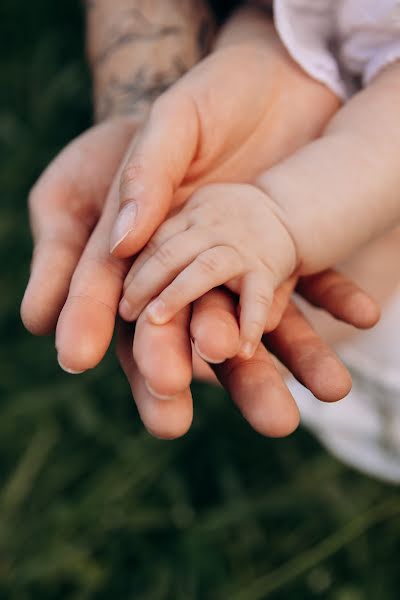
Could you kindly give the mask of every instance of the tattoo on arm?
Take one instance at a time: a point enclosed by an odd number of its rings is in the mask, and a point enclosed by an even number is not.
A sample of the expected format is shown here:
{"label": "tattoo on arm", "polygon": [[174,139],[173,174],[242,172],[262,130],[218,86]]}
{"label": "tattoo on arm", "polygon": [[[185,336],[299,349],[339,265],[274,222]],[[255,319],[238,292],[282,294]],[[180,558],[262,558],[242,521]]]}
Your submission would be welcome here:
{"label": "tattoo on arm", "polygon": [[181,61],[179,57],[176,57],[169,71],[157,72],[153,72],[143,64],[137,71],[133,73],[131,78],[118,79],[116,76],[111,78],[99,99],[96,108],[96,114],[97,120],[101,121],[112,115],[116,115],[131,114],[141,119],[145,116],[148,109],[155,100],[178,79],[187,71],[186,65]]}
{"label": "tattoo on arm", "polygon": [[107,37],[108,41],[105,46],[93,60],[93,66],[98,67],[103,62],[107,60],[111,55],[122,47],[131,44],[138,43],[159,41],[166,37],[172,37],[182,35],[182,28],[176,25],[171,25],[155,24],[150,21],[137,9],[133,9],[130,18],[130,22],[125,19],[125,24],[123,29],[113,26],[111,27]]}
{"label": "tattoo on arm", "polygon": [[156,3],[145,0],[116,0],[111,3],[109,0],[86,0],[88,31],[88,50],[94,78],[94,90],[96,113],[96,119],[101,120],[114,115],[131,114],[140,117],[144,116],[154,100],[178,79],[210,50],[215,30],[215,24],[206,0],[160,0]]}

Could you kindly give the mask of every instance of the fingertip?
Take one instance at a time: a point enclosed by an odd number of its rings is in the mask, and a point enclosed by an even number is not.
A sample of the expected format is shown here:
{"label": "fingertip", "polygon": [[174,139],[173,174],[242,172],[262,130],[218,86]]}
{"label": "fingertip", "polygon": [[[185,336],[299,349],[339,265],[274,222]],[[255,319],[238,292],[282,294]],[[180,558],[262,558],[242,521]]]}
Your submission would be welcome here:
{"label": "fingertip", "polygon": [[240,342],[238,325],[234,315],[227,312],[210,307],[209,311],[201,314],[194,314],[191,324],[191,333],[196,351],[201,358],[212,364],[218,364],[237,355]]}
{"label": "fingertip", "polygon": [[127,322],[133,321],[135,318],[135,314],[134,316],[133,311],[130,304],[126,299],[127,298],[122,298],[122,299],[119,304],[119,314],[122,319]]}
{"label": "fingertip", "polygon": [[[160,326],[160,333],[156,332],[152,339],[151,335],[155,332],[148,329],[150,333],[146,337],[142,335],[142,331],[137,327],[133,345],[133,356],[146,382],[147,389],[157,398],[168,399],[181,393],[189,387],[192,379],[192,367],[190,347],[190,340],[180,340],[176,337],[172,341],[168,340],[167,332],[163,332]],[[154,327],[149,324],[147,327]]]}
{"label": "fingertip", "polygon": [[219,357],[217,358],[206,355],[201,349],[198,339],[194,339],[193,342],[194,348],[198,356],[206,362],[210,364],[219,364],[223,363],[226,358],[224,356],[223,358]]}
{"label": "fingertip", "polygon": [[96,304],[96,310],[93,309],[93,304],[87,299],[79,298],[68,301],[61,313],[56,330],[56,346],[61,367],[68,372],[79,373],[96,367],[105,355],[112,338],[115,322],[112,312],[109,308],[101,304]]}
{"label": "fingertip", "polygon": [[168,401],[159,399],[155,397],[147,390],[148,395],[146,402],[141,402],[138,406],[141,418],[146,428],[150,434],[159,439],[166,440],[173,440],[183,437],[189,430],[192,424],[193,418],[193,409],[190,392],[189,390],[170,398]]}
{"label": "fingertip", "polygon": [[287,437],[296,431],[300,423],[300,414],[297,408],[292,407],[291,409],[282,410],[269,413],[268,415],[263,413],[253,413],[250,415],[245,415],[250,425],[260,434],[266,437],[275,438],[282,438]]}
{"label": "fingertip", "polygon": [[328,355],[323,358],[319,356],[317,369],[314,365],[310,363],[309,371],[304,378],[303,382],[316,398],[327,403],[331,403],[339,401],[346,397],[350,393],[352,386],[352,379],[350,373],[342,362],[335,356]]}
{"label": "fingertip", "polygon": [[254,343],[248,341],[244,341],[240,346],[240,348],[238,354],[239,357],[245,360],[249,360],[250,359],[254,356],[257,346],[253,344]]}
{"label": "fingertip", "polygon": [[253,429],[263,436],[274,438],[281,438],[289,436],[298,428],[300,421],[300,414],[297,406],[289,391],[281,385],[277,386],[270,380],[264,380],[252,388],[253,401],[247,403],[241,404],[240,408],[243,415]]}
{"label": "fingertip", "polygon": [[170,321],[174,315],[167,315],[167,307],[164,301],[160,298],[156,298],[147,306],[146,311],[146,315],[149,321],[155,325],[163,325]]}
{"label": "fingertip", "polygon": [[62,362],[60,355],[57,355],[57,360],[60,367],[63,371],[69,374],[74,375],[82,374],[85,371],[75,371],[65,366]]}
{"label": "fingertip", "polygon": [[55,330],[57,319],[55,315],[49,314],[48,307],[33,301],[28,292],[26,292],[21,302],[20,309],[20,314],[21,320],[25,328],[32,334],[38,336],[47,336],[53,334]]}
{"label": "fingertip", "polygon": [[183,392],[190,385],[192,377],[192,369],[191,364],[186,365],[182,363],[178,367],[171,361],[167,358],[171,358],[165,354],[167,361],[163,364],[159,363],[156,356],[151,365],[144,364],[143,360],[140,361],[142,374],[146,377],[146,386],[153,396],[159,399],[168,400]]}
{"label": "fingertip", "polygon": [[368,329],[374,326],[380,320],[381,314],[380,306],[371,298],[363,292],[354,293],[349,301],[348,312],[350,319],[349,319],[354,326],[360,329]]}
{"label": "fingertip", "polygon": [[153,389],[150,383],[146,380],[144,380],[145,385],[148,391],[154,398],[167,401],[172,399],[175,397],[174,396],[163,394],[158,393],[157,391]]}
{"label": "fingertip", "polygon": [[235,403],[246,420],[261,435],[274,438],[286,437],[295,431],[300,422],[300,414],[296,402],[275,367],[264,346],[258,346],[255,357],[251,360],[245,361],[235,358],[221,367],[222,382],[227,385]]}

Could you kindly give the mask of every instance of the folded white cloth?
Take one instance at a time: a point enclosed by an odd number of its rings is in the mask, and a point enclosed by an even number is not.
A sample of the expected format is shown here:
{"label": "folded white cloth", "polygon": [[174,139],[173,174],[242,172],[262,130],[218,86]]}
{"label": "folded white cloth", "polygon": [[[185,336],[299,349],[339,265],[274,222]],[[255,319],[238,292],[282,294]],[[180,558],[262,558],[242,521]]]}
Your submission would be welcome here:
{"label": "folded white cloth", "polygon": [[346,99],[361,87],[367,85],[383,67],[400,58],[400,0],[274,0],[274,16],[276,28],[282,41],[293,58],[306,72],[332,89],[339,97]]}
{"label": "folded white cloth", "polygon": [[312,431],[327,448],[340,459],[366,473],[393,483],[400,483],[400,289],[398,289],[384,311],[381,321],[372,330],[360,333],[352,341],[341,346],[337,351],[353,374],[353,389],[345,399],[337,403],[327,404],[319,401],[307,390],[292,377],[288,379],[288,385],[299,406],[303,424]]}

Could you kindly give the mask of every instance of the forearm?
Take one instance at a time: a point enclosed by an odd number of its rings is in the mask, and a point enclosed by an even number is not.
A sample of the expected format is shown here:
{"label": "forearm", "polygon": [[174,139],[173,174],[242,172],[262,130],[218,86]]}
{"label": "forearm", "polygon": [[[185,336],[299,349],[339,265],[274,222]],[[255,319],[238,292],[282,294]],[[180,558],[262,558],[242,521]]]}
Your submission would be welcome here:
{"label": "forearm", "polygon": [[207,53],[211,44],[215,28],[213,18],[206,0],[112,0],[86,0],[87,22],[87,52],[93,75],[94,103],[96,119],[102,120],[110,116],[132,114],[142,120],[154,100]]}
{"label": "forearm", "polygon": [[275,202],[295,241],[302,273],[316,272],[333,265],[351,255],[353,251],[398,223],[400,218],[400,106],[398,100],[400,93],[400,64],[395,64],[384,72],[366,89],[355,96],[331,121],[321,138],[308,145],[260,176],[257,183]]}

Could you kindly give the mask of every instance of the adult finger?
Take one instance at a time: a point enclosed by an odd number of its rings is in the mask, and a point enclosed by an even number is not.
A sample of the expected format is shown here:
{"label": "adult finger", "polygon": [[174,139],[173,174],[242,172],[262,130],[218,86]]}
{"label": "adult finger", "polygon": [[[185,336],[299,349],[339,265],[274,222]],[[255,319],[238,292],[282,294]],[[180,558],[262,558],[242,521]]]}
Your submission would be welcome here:
{"label": "adult finger", "polygon": [[209,363],[220,363],[238,354],[240,340],[238,320],[236,314],[236,302],[233,296],[228,290],[221,288],[215,288],[193,303],[190,330],[195,350],[199,356]]}
{"label": "adult finger", "polygon": [[60,366],[69,373],[78,373],[94,367],[100,362],[108,348],[112,338],[124,278],[129,268],[128,262],[110,256],[108,245],[109,235],[116,210],[115,195],[118,183],[116,178],[113,183],[100,219],[86,246],[72,277],[67,298],[58,320],[56,332],[56,345]]}
{"label": "adult finger", "polygon": [[380,316],[380,309],[376,302],[353,281],[338,271],[330,269],[315,275],[300,278],[296,288],[299,294],[310,303],[317,307],[322,308],[336,318],[361,329],[369,328],[376,324]]}
{"label": "adult finger", "polygon": [[246,360],[237,356],[218,365],[212,365],[217,377],[230,394],[243,416],[255,430],[263,435],[271,437],[283,437],[288,435],[296,429],[300,420],[298,408],[295,401],[277,370],[271,357],[265,347],[260,344],[251,360]]}
{"label": "adult finger", "polygon": [[183,180],[196,153],[199,125],[197,112],[192,99],[180,91],[170,90],[161,96],[153,105],[147,123],[135,142],[122,171],[120,189],[120,209],[112,230],[110,246],[114,256],[121,257],[130,256],[141,250],[159,225],[164,220],[172,205],[174,194]]}
{"label": "adult finger", "polygon": [[328,402],[338,401],[348,394],[351,388],[351,378],[346,368],[337,356],[315,331],[294,303],[290,302],[277,328],[272,332],[264,336],[264,341],[268,349],[288,368],[291,373],[319,399]]}
{"label": "adult finger", "polygon": [[24,324],[32,333],[40,335],[51,333],[54,329],[60,312],[67,295],[72,275],[90,234],[99,216],[107,191],[134,129],[134,123],[126,118],[105,123],[93,128],[72,142],[49,166],[32,189],[29,200],[31,222],[34,241],[34,251],[29,282],[21,305],[21,314]]}
{"label": "adult finger", "polygon": [[133,344],[133,356],[138,368],[145,380],[147,387],[154,396],[161,398],[170,398],[186,390],[190,385],[192,377],[192,361],[191,342],[189,333],[190,307],[186,307],[164,326],[153,325],[142,312],[136,324],[136,329]]}
{"label": "adult finger", "polygon": [[122,367],[129,382],[142,422],[151,434],[161,439],[172,439],[180,437],[186,433],[191,426],[193,415],[193,409],[190,389],[187,388],[168,400],[157,398],[149,391],[143,376],[140,372],[132,356],[132,348],[133,326],[119,322],[117,342],[117,353]]}

